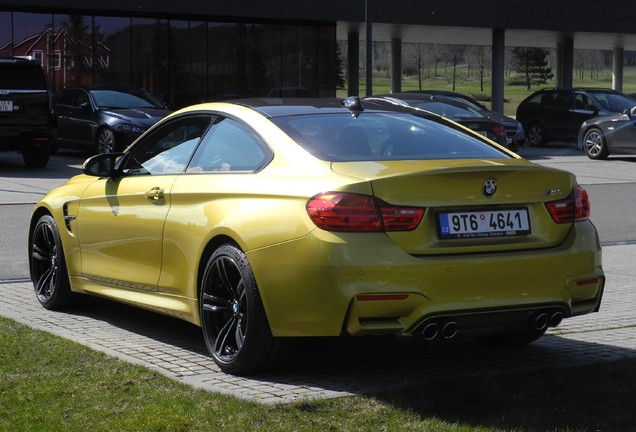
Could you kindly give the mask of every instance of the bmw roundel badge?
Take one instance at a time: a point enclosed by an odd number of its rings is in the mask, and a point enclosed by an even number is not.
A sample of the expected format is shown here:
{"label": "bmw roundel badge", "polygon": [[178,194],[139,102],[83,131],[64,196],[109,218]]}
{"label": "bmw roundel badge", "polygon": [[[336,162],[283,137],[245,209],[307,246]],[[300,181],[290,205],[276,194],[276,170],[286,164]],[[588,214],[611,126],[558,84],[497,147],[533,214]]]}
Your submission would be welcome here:
{"label": "bmw roundel badge", "polygon": [[496,193],[497,189],[497,185],[495,180],[493,179],[489,179],[484,183],[483,190],[484,195],[489,197],[494,195]]}

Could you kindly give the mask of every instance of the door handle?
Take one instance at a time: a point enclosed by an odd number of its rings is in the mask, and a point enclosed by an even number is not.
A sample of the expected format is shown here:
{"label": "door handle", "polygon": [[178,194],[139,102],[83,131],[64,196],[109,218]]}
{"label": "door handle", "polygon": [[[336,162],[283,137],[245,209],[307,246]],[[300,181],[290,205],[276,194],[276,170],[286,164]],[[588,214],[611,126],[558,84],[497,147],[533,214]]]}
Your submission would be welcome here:
{"label": "door handle", "polygon": [[145,192],[145,197],[153,201],[156,201],[163,198],[164,196],[164,190],[158,187],[155,187]]}

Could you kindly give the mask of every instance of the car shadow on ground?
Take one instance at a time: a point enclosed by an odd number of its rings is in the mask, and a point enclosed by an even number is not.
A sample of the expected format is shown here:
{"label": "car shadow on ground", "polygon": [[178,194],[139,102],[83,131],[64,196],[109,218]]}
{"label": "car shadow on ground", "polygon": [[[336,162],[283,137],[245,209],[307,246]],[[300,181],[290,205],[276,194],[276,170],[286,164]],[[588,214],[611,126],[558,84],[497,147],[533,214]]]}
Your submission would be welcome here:
{"label": "car shadow on ground", "polygon": [[[296,338],[286,361],[278,370],[246,377],[262,384],[285,384],[315,388],[343,394],[380,394],[403,389],[426,388],[430,382],[461,377],[478,381],[494,374],[532,374],[538,371],[559,369],[625,359],[636,360],[636,351],[616,346],[585,342],[565,337],[548,334],[531,345],[501,347],[476,343],[467,339],[428,343],[415,339],[385,336],[325,338]],[[189,358],[200,366],[204,365],[208,370],[201,374],[220,372],[208,354],[199,327],[177,319],[102,299],[90,298],[88,302],[71,313],[103,322],[170,347],[176,359]],[[171,362],[163,352],[163,361]]]}
{"label": "car shadow on ground", "polygon": [[17,178],[28,178],[67,179],[77,174],[81,174],[81,167],[84,161],[92,155],[83,152],[67,151],[59,151],[57,155],[52,155],[46,167],[40,168],[32,168],[26,167],[22,159],[22,155],[16,152],[0,152],[0,177]]}

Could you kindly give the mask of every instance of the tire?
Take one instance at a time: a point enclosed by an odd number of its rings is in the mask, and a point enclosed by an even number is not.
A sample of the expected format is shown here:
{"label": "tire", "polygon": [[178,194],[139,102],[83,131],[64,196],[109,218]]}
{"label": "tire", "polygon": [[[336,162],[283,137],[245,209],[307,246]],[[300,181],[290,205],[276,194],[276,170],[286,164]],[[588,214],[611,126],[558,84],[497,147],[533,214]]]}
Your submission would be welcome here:
{"label": "tire", "polygon": [[49,215],[44,215],[39,218],[32,232],[30,242],[30,270],[36,296],[41,305],[45,308],[51,310],[60,310],[73,306],[81,295],[71,291],[61,240],[58,227],[53,217]]}
{"label": "tire", "polygon": [[46,143],[25,147],[22,152],[23,159],[27,167],[34,168],[41,168],[45,167],[48,163],[50,157],[51,151],[51,147],[50,143]]}
{"label": "tire", "polygon": [[96,138],[96,149],[98,154],[106,154],[115,152],[117,147],[116,146],[115,138],[113,133],[110,129],[106,128],[100,129]]}
{"label": "tire", "polygon": [[587,156],[591,159],[598,160],[602,160],[607,158],[609,154],[605,137],[602,131],[597,128],[591,128],[584,134],[583,143],[583,148]]}
{"label": "tire", "polygon": [[265,313],[251,267],[244,253],[234,245],[227,244],[216,249],[206,263],[199,296],[199,309],[205,342],[211,356],[222,371],[226,373],[243,375],[274,368],[283,358],[289,340],[273,337]]}
{"label": "tire", "polygon": [[541,123],[536,122],[529,125],[526,131],[526,136],[528,141],[532,146],[539,147],[544,147],[547,143],[547,132],[545,128]]}

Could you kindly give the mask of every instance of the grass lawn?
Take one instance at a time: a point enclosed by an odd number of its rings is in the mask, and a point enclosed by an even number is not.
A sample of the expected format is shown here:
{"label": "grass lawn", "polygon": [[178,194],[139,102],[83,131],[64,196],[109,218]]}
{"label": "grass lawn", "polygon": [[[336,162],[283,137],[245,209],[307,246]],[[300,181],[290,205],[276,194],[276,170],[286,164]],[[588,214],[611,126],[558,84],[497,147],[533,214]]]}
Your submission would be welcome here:
{"label": "grass lawn", "polygon": [[403,391],[383,394],[301,402],[282,405],[262,405],[191,388],[142,367],[126,363],[72,342],[28,327],[0,317],[0,431],[14,432],[29,431],[289,431],[471,431],[636,431],[636,359],[603,363],[582,367],[464,377],[454,376],[423,383]]}

